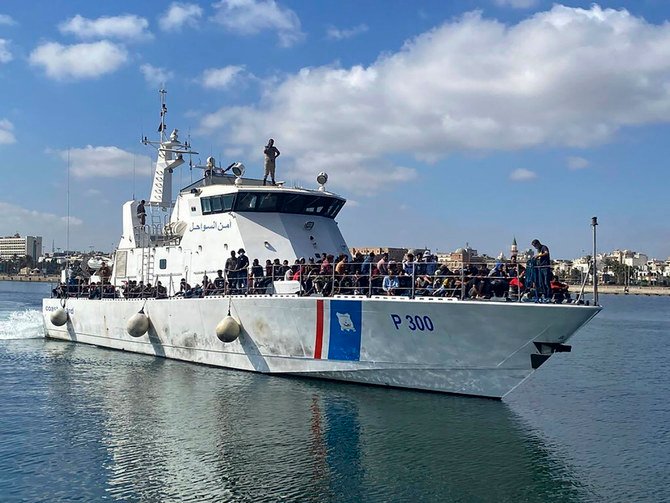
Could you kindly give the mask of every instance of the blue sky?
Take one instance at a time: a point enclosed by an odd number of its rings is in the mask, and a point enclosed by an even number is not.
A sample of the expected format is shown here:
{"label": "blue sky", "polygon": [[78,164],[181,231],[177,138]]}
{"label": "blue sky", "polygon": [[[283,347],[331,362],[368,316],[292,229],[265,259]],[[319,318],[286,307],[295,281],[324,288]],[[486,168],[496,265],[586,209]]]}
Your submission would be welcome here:
{"label": "blue sky", "polygon": [[[491,255],[507,250],[514,235],[522,247],[536,237],[549,245],[555,258],[580,256],[590,250],[590,216],[599,216],[600,247],[636,249],[665,260],[670,254],[670,216],[668,160],[670,151],[670,1],[656,0],[551,3],[543,0],[375,1],[226,0],[214,2],[46,1],[32,2],[5,0],[0,5],[0,174],[0,235],[18,233],[44,235],[46,248],[65,247],[67,159],[70,154],[70,248],[109,250],[119,240],[121,203],[149,195],[152,151],[139,144],[141,135],[156,136],[159,86],[164,83],[168,91],[168,126],[189,135],[201,161],[212,154],[225,165],[242,160],[251,176],[262,174],[261,146],[272,136],[283,155],[278,162],[279,179],[311,187],[318,171],[329,172],[329,188],[350,199],[338,220],[350,246],[405,246],[449,250],[468,244]],[[177,185],[199,175],[185,167],[175,176]]]}

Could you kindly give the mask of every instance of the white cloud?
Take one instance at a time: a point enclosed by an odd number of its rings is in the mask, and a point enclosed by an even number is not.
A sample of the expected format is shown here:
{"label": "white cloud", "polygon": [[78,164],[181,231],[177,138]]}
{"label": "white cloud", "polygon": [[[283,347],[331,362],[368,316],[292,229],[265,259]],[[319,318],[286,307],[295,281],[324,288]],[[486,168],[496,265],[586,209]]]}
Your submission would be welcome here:
{"label": "white cloud", "polygon": [[360,24],[352,28],[345,29],[341,29],[334,27],[329,27],[327,30],[327,38],[334,40],[342,40],[351,38],[368,31],[368,26],[364,24]]}
{"label": "white cloud", "polygon": [[10,40],[0,38],[0,63],[6,63],[10,62],[13,58],[13,56],[9,48]]}
{"label": "white cloud", "polygon": [[203,12],[202,8],[196,4],[173,2],[165,13],[159,18],[159,25],[162,30],[167,31],[180,31],[185,26],[196,27],[199,20],[202,16]]}
{"label": "white cloud", "polygon": [[93,188],[89,188],[83,192],[83,195],[87,197],[95,200],[97,204],[109,204],[110,200],[106,198],[104,193],[100,190]]}
{"label": "white cloud", "polygon": [[577,170],[584,169],[590,166],[590,162],[586,159],[576,156],[571,156],[567,158],[567,165],[570,170]]}
{"label": "white cloud", "polygon": [[502,7],[510,7],[514,8],[523,9],[534,7],[539,4],[539,0],[494,0],[495,4]]}
{"label": "white cloud", "polygon": [[7,144],[12,144],[16,142],[15,136],[13,132],[14,128],[13,124],[9,120],[5,119],[0,119],[0,145]]}
{"label": "white cloud", "polygon": [[221,68],[212,68],[204,70],[201,80],[202,85],[207,88],[218,89],[224,89],[230,86],[244,69],[244,66],[238,66],[231,65]]}
{"label": "white cloud", "polygon": [[[339,174],[354,176],[401,153],[435,161],[458,151],[514,150],[539,146],[585,147],[609,141],[621,127],[670,121],[670,24],[652,24],[623,10],[603,9],[595,5],[589,9],[574,9],[558,5],[509,27],[473,12],[407,41],[399,52],[383,55],[370,66],[304,68],[271,85],[256,105],[223,108],[202,118],[202,130],[219,136],[224,142],[248,148],[248,152],[260,157],[259,146],[267,137],[274,137],[283,153],[279,169],[292,157],[299,172],[303,173],[304,159],[317,155],[326,161],[344,153],[351,161],[338,163]],[[360,158],[371,164],[358,164]]]}
{"label": "white cloud", "polygon": [[12,17],[6,14],[0,14],[0,25],[10,26],[12,25],[16,25],[17,23]]}
{"label": "white cloud", "polygon": [[289,47],[301,41],[304,37],[301,28],[300,20],[294,11],[280,5],[274,0],[221,0],[213,5],[216,11],[213,19],[228,31],[242,35],[254,35],[267,30],[276,31],[281,47]]}
{"label": "white cloud", "polygon": [[528,181],[537,178],[537,174],[534,172],[527,169],[522,168],[518,168],[510,174],[509,179],[513,181]]}
{"label": "white cloud", "polygon": [[68,150],[57,151],[58,156],[64,161],[70,160],[70,173],[76,178],[111,177],[122,177],[132,175],[134,167],[147,165],[152,160],[147,156],[134,154],[123,150],[115,146],[93,146],[89,145],[83,148],[75,148]]}
{"label": "white cloud", "polygon": [[[3,217],[0,221],[0,235],[12,235],[17,232],[23,235],[27,235],[50,236],[56,233],[65,231],[69,217],[27,209],[11,203],[0,201],[0,213]],[[70,226],[80,226],[83,222],[80,218],[69,216]]]}
{"label": "white cloud", "polygon": [[152,34],[147,31],[148,25],[148,21],[141,17],[134,15],[127,14],[118,16],[102,17],[95,19],[90,19],[77,15],[59,25],[59,30],[64,34],[71,34],[81,39],[87,40],[96,39],[115,38],[125,40],[136,40],[150,38]]}
{"label": "white cloud", "polygon": [[391,161],[377,159],[351,151],[333,152],[325,152],[304,150],[294,157],[294,161],[290,163],[279,164],[280,174],[284,169],[288,178],[296,178],[313,184],[316,176],[320,172],[335,173],[339,176],[331,176],[328,183],[329,187],[344,189],[348,192],[363,195],[373,192],[378,192],[386,190],[397,184],[409,182],[417,177],[417,169],[394,165]]}
{"label": "white cloud", "polygon": [[166,68],[156,67],[150,64],[144,64],[140,66],[140,70],[145,78],[145,81],[153,87],[156,87],[166,83],[174,77],[174,73]]}
{"label": "white cloud", "polygon": [[58,80],[95,78],[114,71],[120,67],[128,58],[126,51],[123,47],[107,41],[100,41],[92,43],[83,43],[66,46],[53,42],[44,43],[33,50],[30,55],[29,60],[32,65],[43,67],[48,76]]}

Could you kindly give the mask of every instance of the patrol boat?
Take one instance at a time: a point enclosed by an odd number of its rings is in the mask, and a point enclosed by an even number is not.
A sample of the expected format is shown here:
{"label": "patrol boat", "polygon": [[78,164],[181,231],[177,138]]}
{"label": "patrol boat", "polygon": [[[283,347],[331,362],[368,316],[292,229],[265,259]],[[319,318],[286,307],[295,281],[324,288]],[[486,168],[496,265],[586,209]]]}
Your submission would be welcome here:
{"label": "patrol boat", "polygon": [[597,305],[465,300],[454,297],[374,295],[374,291],[329,295],[321,293],[306,295],[299,281],[273,281],[260,294],[257,289],[192,298],[176,295],[182,278],[193,285],[205,275],[213,278],[231,252],[243,248],[249,257],[260,261],[314,256],[319,252],[350,254],[335,219],[346,199],[326,189],[327,175],[321,172],[316,189],[272,185],[244,176],[244,165],[239,162],[221,170],[210,157],[203,178],[180,190],[172,202],[172,174],[193,152],[188,142],[180,142],[177,129],[167,136],[165,126],[165,92],[161,92],[160,140],[153,142],[144,137],[143,144],[156,146],[157,158],[150,197],[146,205],[146,218],[136,200],[126,202],[122,209],[122,236],[114,255],[110,283],[119,288],[131,281],[164,285],[167,298],[109,298],[93,299],[71,296],[43,300],[43,313],[46,337],[221,367],[272,374],[292,375],[494,398],[502,398],[525,380],[555,352],[569,351],[566,341],[602,309]]}

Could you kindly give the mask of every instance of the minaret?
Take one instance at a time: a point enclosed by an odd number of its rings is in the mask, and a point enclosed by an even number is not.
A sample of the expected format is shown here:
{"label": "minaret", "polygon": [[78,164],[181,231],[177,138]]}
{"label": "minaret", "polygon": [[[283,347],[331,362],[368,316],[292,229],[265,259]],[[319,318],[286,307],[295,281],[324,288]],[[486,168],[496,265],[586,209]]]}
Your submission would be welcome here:
{"label": "minaret", "polygon": [[510,249],[510,259],[515,262],[518,254],[518,250],[516,238],[514,236]]}

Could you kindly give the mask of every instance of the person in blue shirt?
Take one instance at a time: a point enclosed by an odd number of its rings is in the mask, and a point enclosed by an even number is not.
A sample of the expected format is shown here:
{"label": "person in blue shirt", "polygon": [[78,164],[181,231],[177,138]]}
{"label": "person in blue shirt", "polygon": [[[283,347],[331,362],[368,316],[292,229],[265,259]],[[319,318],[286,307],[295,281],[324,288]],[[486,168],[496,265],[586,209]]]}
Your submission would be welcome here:
{"label": "person in blue shirt", "polygon": [[390,270],[388,275],[384,276],[382,286],[382,288],[386,295],[390,296],[395,295],[399,287],[399,281],[394,269]]}
{"label": "person in blue shirt", "polygon": [[372,250],[364,259],[362,264],[361,265],[361,275],[364,276],[369,276],[371,271],[370,269],[372,264],[375,258],[375,254]]}
{"label": "person in blue shirt", "polygon": [[402,266],[404,271],[409,277],[414,277],[416,264],[414,254],[408,252],[404,261],[403,259]]}

